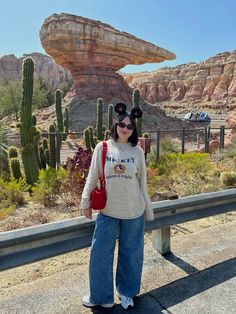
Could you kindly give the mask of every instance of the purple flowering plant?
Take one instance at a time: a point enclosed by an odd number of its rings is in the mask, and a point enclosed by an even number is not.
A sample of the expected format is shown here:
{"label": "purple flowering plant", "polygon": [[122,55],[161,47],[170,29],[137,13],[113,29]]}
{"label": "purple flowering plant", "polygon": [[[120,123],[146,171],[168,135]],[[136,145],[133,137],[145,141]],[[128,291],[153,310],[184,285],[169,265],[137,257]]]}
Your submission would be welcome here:
{"label": "purple flowering plant", "polygon": [[92,158],[92,154],[89,150],[85,149],[81,146],[80,145],[72,158],[68,157],[67,161],[63,166],[63,168],[67,170],[68,174],[68,176],[64,186],[64,192],[69,192],[71,198],[70,199],[72,204],[77,202],[76,199],[77,198],[81,195],[89,170]]}

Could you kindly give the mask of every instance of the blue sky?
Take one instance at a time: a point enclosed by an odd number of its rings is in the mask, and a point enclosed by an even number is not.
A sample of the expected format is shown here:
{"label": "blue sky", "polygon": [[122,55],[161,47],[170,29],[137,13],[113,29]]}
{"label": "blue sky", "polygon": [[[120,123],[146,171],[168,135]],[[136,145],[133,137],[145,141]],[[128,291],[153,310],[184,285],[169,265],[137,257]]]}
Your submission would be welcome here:
{"label": "blue sky", "polygon": [[39,32],[45,18],[54,13],[64,12],[82,16],[101,21],[109,24],[121,31],[125,31],[147,41],[174,52],[177,56],[176,60],[162,63],[148,64],[137,66],[128,66],[121,70],[125,72],[149,71],[166,66],[173,66],[189,62],[200,62],[220,52],[236,50],[236,0],[114,0],[3,0],[1,4],[0,19],[0,56],[14,53],[18,58],[25,53],[38,52],[45,53],[40,43]]}

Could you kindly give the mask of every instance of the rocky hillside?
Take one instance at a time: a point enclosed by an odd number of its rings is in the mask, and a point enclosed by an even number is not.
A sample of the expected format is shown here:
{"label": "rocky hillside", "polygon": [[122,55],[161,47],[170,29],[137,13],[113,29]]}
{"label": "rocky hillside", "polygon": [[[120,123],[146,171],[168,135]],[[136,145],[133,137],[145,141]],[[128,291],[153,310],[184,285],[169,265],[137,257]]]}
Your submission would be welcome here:
{"label": "rocky hillside", "polygon": [[211,108],[216,110],[225,108],[232,109],[236,107],[236,50],[231,52],[226,52],[218,54],[200,63],[191,63],[179,65],[175,67],[167,67],[151,72],[146,72],[123,75],[128,84],[133,88],[137,87],[140,88],[142,97],[150,103],[155,104],[164,102],[168,109],[168,105],[177,110],[184,102],[192,105],[199,104],[203,107]]}
{"label": "rocky hillside", "polygon": [[69,71],[67,71],[60,66],[56,64],[52,58],[46,55],[36,52],[31,54],[24,54],[22,57],[18,58],[13,54],[7,55],[0,58],[0,82],[6,81],[16,81],[21,79],[21,74],[22,62],[25,57],[30,56],[34,59],[35,63],[35,77],[36,79],[40,77],[46,81],[47,81],[49,86],[50,90],[54,90],[62,83],[71,81],[71,75]]}
{"label": "rocky hillside", "polygon": [[[200,63],[193,63],[183,64],[172,68],[167,67],[151,72],[146,72],[131,74],[123,74],[124,78],[131,88],[139,87],[143,98],[150,106],[145,105],[144,126],[145,129],[165,128],[179,128],[183,126],[182,121],[165,116],[161,109],[165,109],[165,112],[175,114],[179,112],[185,112],[193,108],[198,108],[219,113],[230,111],[236,108],[236,50],[231,52],[225,52],[212,57],[207,60]],[[64,101],[64,106],[69,106],[70,112],[71,130],[76,131],[83,130],[83,128],[89,124],[94,124],[96,116],[96,101],[83,101],[76,95],[76,91],[70,91]],[[60,83],[71,80],[70,72],[66,71],[60,66],[55,63],[51,57],[38,53],[30,54],[35,61],[35,65],[36,78],[41,77],[47,81],[51,89],[55,90]],[[20,79],[22,60],[26,55],[18,59],[13,55],[9,55],[0,58],[0,81],[6,80],[16,80]],[[54,108],[45,108],[42,113],[38,113],[39,117],[43,125],[48,123],[55,118]],[[110,102],[105,101],[104,113],[106,116],[107,106]]]}

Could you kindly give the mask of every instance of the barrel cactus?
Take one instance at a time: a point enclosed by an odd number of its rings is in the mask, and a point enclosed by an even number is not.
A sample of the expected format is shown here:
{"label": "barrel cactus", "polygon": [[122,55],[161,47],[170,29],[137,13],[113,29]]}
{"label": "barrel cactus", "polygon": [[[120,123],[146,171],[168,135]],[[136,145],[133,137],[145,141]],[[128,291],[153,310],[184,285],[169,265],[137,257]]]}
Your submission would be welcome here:
{"label": "barrel cactus", "polygon": [[12,158],[17,158],[18,156],[18,151],[16,147],[14,146],[10,146],[8,149],[9,158],[11,159]]}

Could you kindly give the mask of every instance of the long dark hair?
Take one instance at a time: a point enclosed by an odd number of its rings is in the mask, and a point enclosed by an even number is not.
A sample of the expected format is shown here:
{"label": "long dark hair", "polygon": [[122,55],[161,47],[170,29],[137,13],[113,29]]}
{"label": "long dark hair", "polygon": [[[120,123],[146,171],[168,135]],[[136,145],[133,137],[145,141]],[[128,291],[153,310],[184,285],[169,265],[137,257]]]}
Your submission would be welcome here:
{"label": "long dark hair", "polygon": [[117,131],[117,124],[124,120],[125,117],[129,117],[130,121],[134,128],[132,133],[130,137],[128,138],[128,142],[130,142],[132,146],[136,146],[138,142],[138,135],[136,126],[135,122],[135,118],[130,114],[126,112],[123,112],[119,114],[118,115],[115,122],[113,124],[111,128],[110,133],[111,138],[115,141],[117,141],[118,137],[119,137]]}

